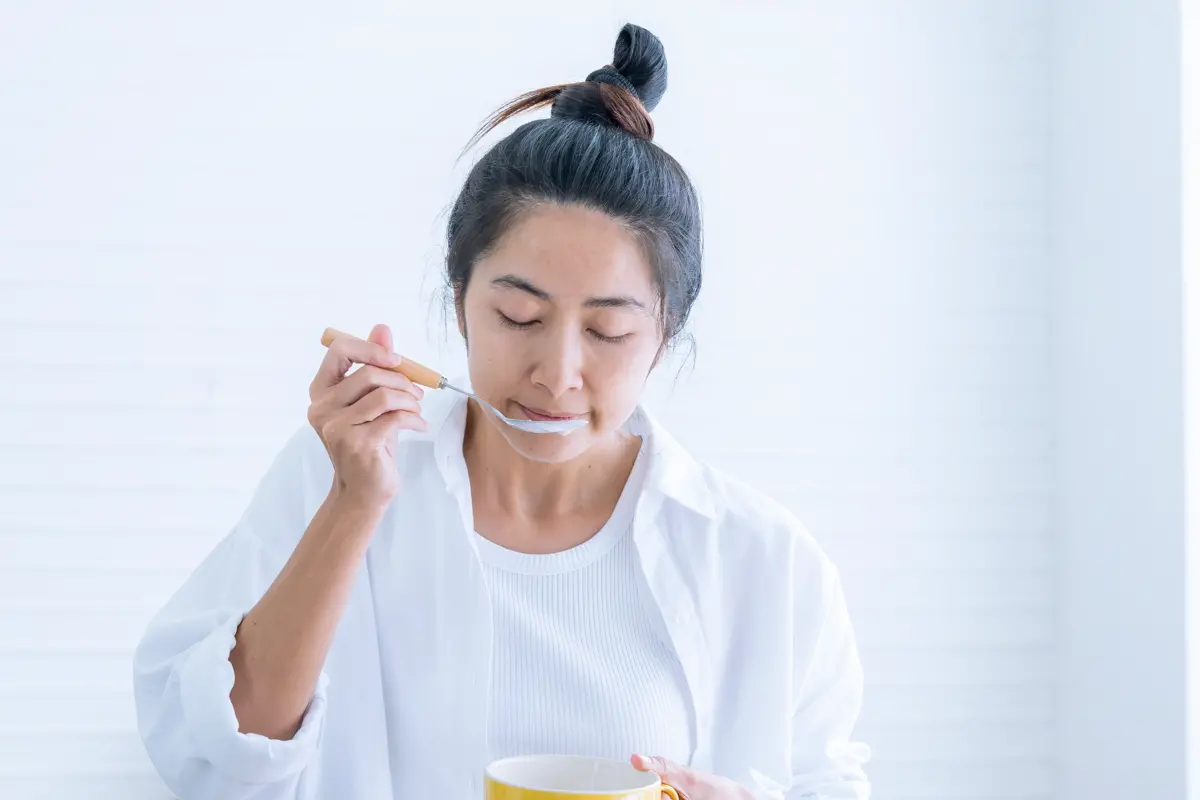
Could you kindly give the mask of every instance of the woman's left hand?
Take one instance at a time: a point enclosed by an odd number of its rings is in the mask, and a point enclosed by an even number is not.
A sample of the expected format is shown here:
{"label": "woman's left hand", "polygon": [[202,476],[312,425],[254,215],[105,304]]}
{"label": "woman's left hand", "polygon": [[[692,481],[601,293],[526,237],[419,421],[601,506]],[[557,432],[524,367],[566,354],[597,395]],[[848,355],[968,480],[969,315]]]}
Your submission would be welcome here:
{"label": "woman's left hand", "polygon": [[[681,800],[753,800],[753,795],[745,788],[726,778],[683,767],[658,756],[648,757],[636,754],[630,759],[633,766],[639,770],[655,772],[663,782],[675,788],[678,792]],[[664,800],[669,800],[669,796],[663,793]]]}

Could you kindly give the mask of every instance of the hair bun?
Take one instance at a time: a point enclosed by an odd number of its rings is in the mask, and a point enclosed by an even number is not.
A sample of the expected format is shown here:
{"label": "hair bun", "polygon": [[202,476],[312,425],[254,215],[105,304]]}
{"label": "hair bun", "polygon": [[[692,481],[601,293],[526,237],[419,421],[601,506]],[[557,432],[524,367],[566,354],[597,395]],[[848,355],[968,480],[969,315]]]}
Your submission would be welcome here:
{"label": "hair bun", "polygon": [[585,80],[591,82],[605,83],[611,85],[621,88],[633,95],[640,98],[634,85],[612,66],[607,66],[591,72]]}
{"label": "hair bun", "polygon": [[653,141],[654,125],[649,113],[658,104],[667,87],[667,62],[661,41],[649,31],[634,24],[625,24],[619,33],[614,48],[613,63],[592,72],[584,81],[541,88],[524,93],[497,110],[487,119],[468,143],[467,150],[499,124],[519,114],[550,105],[552,118],[577,120],[621,129],[638,139]]}
{"label": "hair bun", "polygon": [[[627,81],[647,111],[652,111],[658,104],[667,88],[667,62],[663,45],[657,37],[645,28],[629,23],[620,30],[616,41],[611,68]],[[604,72],[598,69],[593,75]]]}

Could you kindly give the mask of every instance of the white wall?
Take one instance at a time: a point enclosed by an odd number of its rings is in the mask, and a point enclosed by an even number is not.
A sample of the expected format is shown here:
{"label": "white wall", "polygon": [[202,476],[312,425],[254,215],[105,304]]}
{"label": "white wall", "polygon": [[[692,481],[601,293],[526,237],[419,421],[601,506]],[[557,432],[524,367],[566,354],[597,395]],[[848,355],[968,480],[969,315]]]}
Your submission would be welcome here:
{"label": "white wall", "polygon": [[1184,322],[1184,406],[1186,559],[1186,652],[1187,676],[1186,731],[1187,799],[1200,800],[1200,579],[1200,484],[1200,223],[1200,153],[1200,1],[1184,0],[1180,3],[1181,25],[1181,100],[1182,216]]}
{"label": "white wall", "polygon": [[348,4],[77,5],[7,4],[0,16],[0,415],[0,798],[161,798],[137,739],[129,693],[129,655],[147,617],[234,520],[276,448],[303,421],[307,382],[322,353],[316,337],[327,324],[358,332],[385,320],[409,354],[451,368],[462,363],[460,349],[432,312],[444,211],[468,164],[453,161],[478,122],[501,101],[530,86],[580,78],[607,60],[615,31],[628,17],[662,35],[672,64],[672,85],[657,115],[660,141],[691,170],[705,198],[709,266],[696,324],[696,369],[662,376],[653,393],[671,427],[702,456],[767,489],[804,518],[843,568],[868,675],[862,735],[877,752],[871,771],[880,798],[1050,797],[1055,781],[1055,660],[1049,232],[1049,6],[1036,0],[716,5],[658,2],[395,5],[361,0]]}
{"label": "white wall", "polygon": [[1140,0],[1137,4],[1059,0],[1054,12],[1054,97],[1053,192],[1057,495],[1060,696],[1059,700],[1060,796],[1064,800],[1135,797],[1176,798],[1185,795],[1185,672],[1181,213],[1179,9],[1176,0]]}

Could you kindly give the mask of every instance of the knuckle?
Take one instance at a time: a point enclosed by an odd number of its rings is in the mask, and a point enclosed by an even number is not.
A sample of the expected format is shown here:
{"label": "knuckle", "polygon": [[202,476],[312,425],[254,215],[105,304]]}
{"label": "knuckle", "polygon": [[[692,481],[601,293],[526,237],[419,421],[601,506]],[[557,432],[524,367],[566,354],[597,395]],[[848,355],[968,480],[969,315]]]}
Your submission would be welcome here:
{"label": "knuckle", "polygon": [[376,394],[380,397],[383,404],[387,409],[391,410],[396,407],[398,400],[396,390],[390,387],[382,386],[375,389]]}
{"label": "knuckle", "polygon": [[343,382],[349,392],[354,393],[360,393],[364,386],[369,384],[367,377],[364,373],[365,368],[361,368],[349,374],[344,378]]}
{"label": "knuckle", "polygon": [[421,391],[411,380],[402,374],[388,368],[368,363],[359,369],[356,375],[362,375],[361,381],[368,385],[380,387],[386,387],[404,392],[417,397]]}
{"label": "knuckle", "polygon": [[329,382],[324,379],[326,373],[322,370],[315,374],[308,387],[310,400],[316,400],[326,389]]}
{"label": "knuckle", "polygon": [[392,391],[395,396],[396,407],[408,411],[415,411],[417,408],[416,398],[410,393],[404,390],[397,389]]}
{"label": "knuckle", "polygon": [[310,403],[308,412],[310,420],[321,420],[327,417],[329,414],[330,399],[327,393],[321,393]]}
{"label": "knuckle", "polygon": [[347,340],[340,343],[340,347],[337,348],[336,352],[339,358],[352,363],[364,363],[369,360],[362,344],[355,341]]}
{"label": "knuckle", "polygon": [[389,387],[381,387],[378,391],[383,397],[386,408],[390,411],[403,410],[407,408],[406,396],[405,393],[397,389]]}
{"label": "knuckle", "polygon": [[382,388],[375,388],[369,395],[370,403],[369,407],[372,412],[377,417],[392,409],[392,402],[386,389]]}
{"label": "knuckle", "polygon": [[350,405],[355,408],[356,412],[360,409],[366,413],[370,413],[377,415],[381,408],[380,396],[378,390],[370,390],[359,399]]}

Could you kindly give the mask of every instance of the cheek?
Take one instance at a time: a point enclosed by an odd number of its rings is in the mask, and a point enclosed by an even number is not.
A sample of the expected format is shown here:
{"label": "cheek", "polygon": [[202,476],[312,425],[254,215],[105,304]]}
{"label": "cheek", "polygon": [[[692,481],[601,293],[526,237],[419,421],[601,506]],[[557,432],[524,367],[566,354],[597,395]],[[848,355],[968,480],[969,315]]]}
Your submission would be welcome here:
{"label": "cheek", "polygon": [[473,358],[477,357],[490,361],[495,360],[496,354],[504,352],[506,348],[504,331],[499,329],[489,309],[468,307],[465,319],[465,328],[470,350],[469,355]]}
{"label": "cheek", "polygon": [[650,336],[644,336],[626,346],[612,348],[613,352],[605,355],[605,370],[615,392],[639,392],[654,365],[658,351]]}
{"label": "cheek", "polygon": [[503,367],[504,361],[497,351],[502,349],[497,346],[496,337],[490,333],[485,326],[480,324],[468,314],[466,323],[467,363],[471,379],[477,391],[485,392],[497,382],[496,377]]}
{"label": "cheek", "polygon": [[605,429],[616,427],[635,409],[642,395],[656,352],[645,348],[628,348],[628,352],[607,354],[596,362],[597,370],[590,376],[599,427]]}

